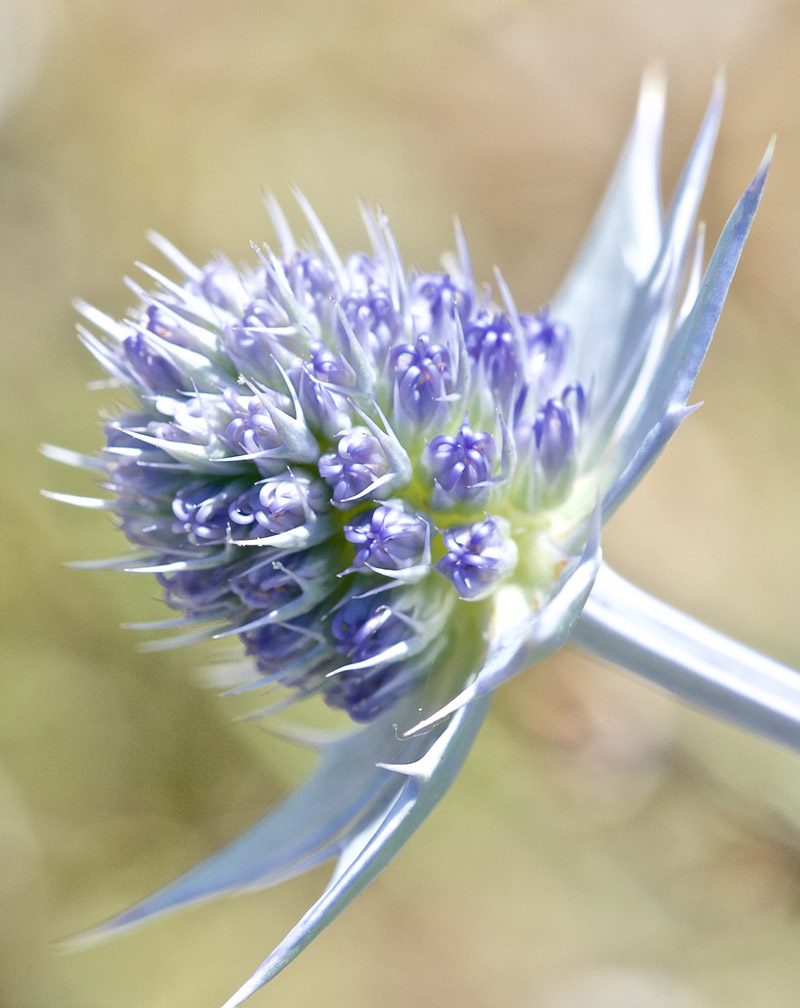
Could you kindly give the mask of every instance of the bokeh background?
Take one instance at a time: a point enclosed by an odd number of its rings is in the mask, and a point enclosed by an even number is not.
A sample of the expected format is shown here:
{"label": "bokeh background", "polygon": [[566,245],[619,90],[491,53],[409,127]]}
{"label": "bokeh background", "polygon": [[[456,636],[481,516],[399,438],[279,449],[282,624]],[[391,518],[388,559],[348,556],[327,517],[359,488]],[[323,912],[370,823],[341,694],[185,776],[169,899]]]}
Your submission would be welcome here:
{"label": "bokeh background", "polygon": [[[306,763],[255,725],[233,725],[223,702],[197,686],[203,651],[143,654],[120,623],[160,615],[152,581],[64,569],[65,560],[118,554],[124,548],[107,518],[42,500],[40,486],[91,494],[90,480],[36,456],[41,440],[90,451],[101,443],[96,411],[114,400],[85,388],[100,373],[74,337],[74,295],[121,315],[130,300],[121,280],[137,259],[157,260],[143,233],[155,227],[197,261],[215,249],[248,261],[251,241],[270,238],[260,194],[268,187],[290,206],[292,182],[302,187],[342,250],[362,247],[357,197],[384,206],[406,259],[432,269],[451,242],[452,215],[462,219],[480,277],[500,264],[521,308],[534,309],[550,297],[581,239],[625,136],[643,67],[660,60],[671,78],[663,184],[670,193],[719,65],[728,68],[729,102],[703,213],[714,238],[776,129],[780,137],[772,177],[694,399],[707,400],[606,531],[606,555],[620,571],[671,602],[787,662],[800,664],[798,493],[800,146],[800,6],[791,0],[406,0],[398,4],[371,0],[138,0],[1,0],[0,5],[0,416],[3,444],[0,727],[0,1004],[5,1008],[216,1008],[313,901],[328,876],[318,871],[273,891],[210,904],[83,953],[63,956],[51,944],[132,902],[235,835],[295,781]],[[615,670],[566,651],[502,689],[462,777],[437,813],[368,892],[252,1004],[495,1008],[794,1008],[800,986],[800,759],[691,710]]]}

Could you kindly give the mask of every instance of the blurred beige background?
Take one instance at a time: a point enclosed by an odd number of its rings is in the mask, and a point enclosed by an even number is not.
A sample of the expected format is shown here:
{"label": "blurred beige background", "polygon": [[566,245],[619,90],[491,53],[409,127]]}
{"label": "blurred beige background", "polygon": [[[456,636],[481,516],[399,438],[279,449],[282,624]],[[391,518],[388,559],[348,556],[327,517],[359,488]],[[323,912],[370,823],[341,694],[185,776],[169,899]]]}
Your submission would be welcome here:
{"label": "blurred beige background", "polygon": [[[120,622],[158,616],[153,581],[63,569],[64,561],[125,551],[107,519],[39,499],[40,486],[90,493],[90,480],[38,457],[41,440],[92,452],[100,443],[96,411],[114,400],[84,390],[99,372],[74,337],[74,295],[121,315],[130,300],[121,280],[137,258],[158,262],[143,233],[155,227],[197,260],[215,249],[248,260],[250,239],[270,238],[260,193],[268,187],[289,205],[291,183],[299,183],[343,250],[362,246],[357,196],[386,208],[405,258],[431,269],[451,242],[451,217],[461,216],[479,276],[500,264],[521,308],[534,309],[551,296],[586,227],[624,139],[643,66],[660,59],[671,81],[664,186],[670,192],[720,63],[728,66],[729,102],[703,213],[713,240],[776,129],[780,138],[772,177],[695,397],[706,401],[606,532],[606,555],[619,570],[674,603],[788,662],[800,665],[798,494],[800,146],[800,6],[791,0],[577,0],[233,1],[5,0],[0,1],[1,421],[4,452],[2,617],[4,669],[0,690],[0,995],[2,1008],[216,1008],[305,910],[328,876],[320,871],[267,893],[217,902],[78,955],[59,956],[49,944],[121,908],[221,844],[259,815],[299,773],[295,754],[269,741],[257,725],[234,726],[223,703],[194,685],[202,651],[144,655]],[[438,813],[365,895],[253,1004],[521,1008],[795,1008],[800,981],[800,759],[697,714],[621,674],[566,652],[502,689],[462,777]]]}

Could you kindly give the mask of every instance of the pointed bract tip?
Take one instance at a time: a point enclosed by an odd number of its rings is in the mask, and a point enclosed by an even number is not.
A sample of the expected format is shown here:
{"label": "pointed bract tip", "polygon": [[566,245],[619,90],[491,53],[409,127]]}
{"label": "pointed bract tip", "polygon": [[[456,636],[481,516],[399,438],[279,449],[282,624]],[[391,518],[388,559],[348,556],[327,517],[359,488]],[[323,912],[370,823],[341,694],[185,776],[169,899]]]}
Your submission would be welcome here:
{"label": "pointed bract tip", "polygon": [[662,118],[666,101],[667,79],[665,67],[662,62],[654,62],[645,69],[641,82],[638,100],[637,119]]}
{"label": "pointed bract tip", "polygon": [[[181,252],[171,242],[158,232],[153,229],[146,229],[145,238],[170,262],[188,279],[199,281],[203,272]],[[145,264],[137,263],[137,267],[148,273],[148,268]],[[153,275],[152,270],[149,275]]]}
{"label": "pointed bract tip", "polygon": [[[434,726],[452,714],[464,707],[467,703],[483,695],[474,680],[456,696],[429,716],[414,725],[403,732],[401,738],[406,739],[418,735]],[[393,766],[386,769],[398,769]]]}
{"label": "pointed bract tip", "polygon": [[724,99],[727,88],[727,82],[726,67],[724,63],[720,67],[714,77],[712,87],[712,102],[716,101],[721,103]]}
{"label": "pointed bract tip", "polygon": [[666,65],[663,60],[654,59],[645,66],[642,76],[640,88],[640,92],[650,89],[658,91],[662,91],[666,89],[667,83],[667,76]]}
{"label": "pointed bract tip", "polygon": [[380,762],[375,764],[378,768],[387,770],[404,776],[415,777],[421,776],[420,771],[415,763],[403,764],[395,764]]}
{"label": "pointed bract tip", "polygon": [[770,139],[759,167],[759,171],[765,173],[769,168],[771,164],[777,140],[777,133],[774,133]]}
{"label": "pointed bract tip", "polygon": [[90,928],[54,941],[52,947],[57,953],[70,954],[85,951],[103,942],[134,930],[143,921],[134,919],[126,920],[127,912],[118,915]]}
{"label": "pointed bract tip", "polygon": [[755,213],[755,209],[760,201],[766,181],[771,165],[778,134],[773,134],[770,140],[757,170],[740,201],[740,204],[749,197],[755,197],[755,206],[752,211],[753,216]]}
{"label": "pointed bract tip", "polygon": [[[287,219],[275,195],[271,191],[267,190],[262,193],[262,199],[279,242],[283,256],[289,256],[296,248],[296,243]],[[293,186],[293,192],[298,191]]]}

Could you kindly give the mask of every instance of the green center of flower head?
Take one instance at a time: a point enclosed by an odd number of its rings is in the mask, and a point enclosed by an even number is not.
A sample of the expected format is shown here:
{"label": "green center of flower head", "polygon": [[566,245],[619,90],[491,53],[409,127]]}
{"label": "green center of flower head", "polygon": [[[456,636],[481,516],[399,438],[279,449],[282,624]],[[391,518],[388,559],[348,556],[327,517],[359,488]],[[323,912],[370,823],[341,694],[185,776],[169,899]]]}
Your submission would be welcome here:
{"label": "green center of flower head", "polygon": [[104,464],[122,528],[131,541],[149,552],[140,567],[156,572],[168,604],[182,613],[181,623],[209,623],[218,633],[239,635],[259,671],[255,685],[290,687],[299,697],[316,693],[357,720],[370,720],[427,676],[448,645],[467,634],[480,648],[492,598],[503,583],[518,583],[533,608],[549,593],[563,565],[568,541],[595,503],[578,487],[580,434],[588,409],[586,390],[565,375],[570,335],[549,313],[519,314],[499,277],[502,308],[474,283],[465,246],[447,272],[405,275],[384,222],[367,219],[375,252],[340,260],[309,210],[318,247],[299,250],[278,215],[283,256],[261,254],[256,270],[238,270],[225,260],[197,269],[163,241],[158,243],[186,276],[181,286],[154,275],[160,287],[120,324],[87,308],[87,315],[107,336],[83,335],[97,358],[137,396],[138,408],[108,425]]}

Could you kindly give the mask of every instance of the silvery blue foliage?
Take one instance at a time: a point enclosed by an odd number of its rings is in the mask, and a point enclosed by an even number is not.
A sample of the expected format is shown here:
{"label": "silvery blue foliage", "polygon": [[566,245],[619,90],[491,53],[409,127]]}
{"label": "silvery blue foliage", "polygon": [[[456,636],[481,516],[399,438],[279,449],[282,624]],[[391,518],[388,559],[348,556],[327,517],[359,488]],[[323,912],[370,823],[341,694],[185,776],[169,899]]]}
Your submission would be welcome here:
{"label": "silvery blue foliage", "polygon": [[604,202],[577,261],[549,307],[521,313],[498,272],[494,291],[475,282],[462,234],[442,273],[407,273],[383,215],[363,211],[372,251],[341,258],[308,205],[298,196],[314,239],[298,244],[276,204],[270,203],[280,251],[258,248],[253,266],[243,270],[220,258],[199,269],[158,236],[153,240],[182,276],[176,282],[147,269],[154,290],[137,289],[140,304],[121,322],[83,304],[83,341],[112,378],[132,394],[133,406],[106,424],[106,446],[96,459],[51,447],[52,457],[98,471],[108,499],[56,497],[113,512],[137,555],[108,563],[155,574],[176,617],[162,626],[183,631],[165,644],[238,635],[248,657],[239,689],[268,694],[266,713],[314,695],[358,724],[344,737],[320,742],[317,769],[285,801],[215,856],[87,936],[99,937],[208,896],[276,883],[333,858],[333,877],[318,901],[224,1007],[233,1008],[282,970],[381,870],[437,803],[460,769],[495,687],[570,640],[767,736],[799,748],[800,690],[796,674],[716,634],[629,586],[601,563],[600,528],[691,410],[687,400],[723,304],[765,182],[770,152],[734,210],[702,276],[702,231],[694,224],[721,115],[722,87],[718,84],[671,205],[661,212],[658,167],[664,99],[663,83],[647,79],[629,140]]}

